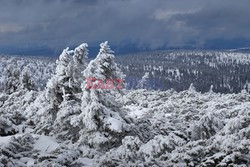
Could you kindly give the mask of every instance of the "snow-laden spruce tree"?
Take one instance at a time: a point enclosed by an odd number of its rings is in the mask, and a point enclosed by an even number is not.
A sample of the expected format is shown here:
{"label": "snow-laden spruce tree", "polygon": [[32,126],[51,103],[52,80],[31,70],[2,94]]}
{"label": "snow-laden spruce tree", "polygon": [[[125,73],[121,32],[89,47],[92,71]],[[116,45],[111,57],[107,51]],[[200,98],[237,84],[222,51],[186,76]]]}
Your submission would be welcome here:
{"label": "snow-laden spruce tree", "polygon": [[191,93],[195,93],[196,92],[196,88],[194,87],[193,83],[191,83],[189,89],[187,90]]}
{"label": "snow-laden spruce tree", "polygon": [[31,76],[31,72],[29,68],[25,67],[22,71],[20,76],[21,88],[24,89],[31,90],[35,90],[36,88],[35,83]]}
{"label": "snow-laden spruce tree", "polygon": [[19,69],[15,68],[13,65],[9,65],[4,71],[5,80],[3,84],[4,86],[4,92],[8,94],[10,94],[18,90],[18,88],[19,90],[21,86],[20,79],[20,73],[21,73]]}
{"label": "snow-laden spruce tree", "polygon": [[70,82],[72,77],[71,74],[71,69],[69,65],[71,60],[71,53],[69,50],[69,48],[65,48],[67,49],[64,49],[59,58],[59,60],[57,60],[57,64],[56,71],[55,75],[48,81],[46,90],[46,94],[47,98],[52,106],[56,107],[57,106],[62,102],[64,98],[70,98],[72,95],[72,88]]}
{"label": "snow-laden spruce tree", "polygon": [[[120,144],[122,139],[126,132],[128,126],[122,113],[122,106],[121,95],[123,94],[122,85],[122,80],[124,76],[114,61],[114,57],[113,52],[109,47],[108,42],[100,43],[100,51],[96,58],[90,62],[88,66],[84,72],[84,77],[88,79],[83,83],[82,109],[82,113],[74,119],[72,119],[72,123],[76,126],[83,126],[83,129],[81,131],[81,137],[79,141],[82,144],[86,144],[92,147],[99,149],[99,148],[104,150]],[[92,83],[89,81],[92,80]]]}
{"label": "snow-laden spruce tree", "polygon": [[3,81],[4,91],[2,92],[9,94],[22,90],[35,90],[35,84],[32,78],[32,75],[29,69],[26,67],[23,68],[21,72],[20,68],[22,67],[15,67],[14,65],[11,65],[7,66],[3,73],[4,77],[4,83]]}
{"label": "snow-laden spruce tree", "polygon": [[82,73],[86,66],[87,57],[88,53],[87,44],[83,43],[73,51],[70,51],[69,48],[64,49],[57,62],[56,73],[49,81],[47,85],[47,98],[53,103],[51,104],[57,105],[59,104],[65,99],[69,100],[74,98],[74,94],[82,92],[81,91],[81,85],[83,80]]}
{"label": "snow-laden spruce tree", "polygon": [[17,133],[17,129],[15,125],[13,125],[13,124],[9,118],[7,118],[9,117],[2,114],[4,113],[1,113],[0,124],[0,136],[5,136],[12,135]]}
{"label": "snow-laden spruce tree", "polygon": [[[26,120],[23,112],[28,105],[33,101],[36,95],[35,86],[35,85],[31,76],[32,76],[30,71],[29,71],[27,67],[24,67],[17,63],[15,65],[13,64],[15,63],[7,65],[7,66],[3,73],[4,77],[3,83],[4,87],[4,89],[3,93],[0,93],[0,136],[9,135],[13,135],[19,132],[20,132],[21,128],[17,128],[20,127],[22,123]],[[20,69],[22,69],[22,73],[21,71]]]}
{"label": "snow-laden spruce tree", "polygon": [[86,79],[83,76],[83,72],[86,68],[87,66],[88,52],[88,48],[87,50],[88,45],[85,43],[82,44],[76,48],[75,47],[73,58],[73,62],[71,63],[73,75],[73,79],[72,81],[74,85],[75,92],[80,92],[82,91],[81,86],[83,82]]}
{"label": "snow-laden spruce tree", "polygon": [[140,79],[142,80],[139,80],[139,82],[137,88],[142,89],[150,89],[150,79],[149,81],[150,77],[150,73],[149,72],[145,72],[144,76]]}
{"label": "snow-laden spruce tree", "polygon": [[69,48],[64,49],[59,58],[57,62],[56,72],[48,82],[45,90],[39,97],[35,102],[30,109],[37,112],[32,114],[35,121],[39,123],[36,128],[38,133],[54,134],[61,133],[62,131],[70,128],[69,123],[70,117],[68,116],[78,111],[74,110],[81,110],[77,106],[78,102],[80,105],[80,98],[79,93],[81,93],[81,74],[86,66],[86,62],[88,51],[87,44],[82,44],[73,51],[69,50]]}
{"label": "snow-laden spruce tree", "polygon": [[0,145],[0,166],[3,167],[13,167],[17,166],[22,167],[27,166],[28,163],[29,165],[29,157],[33,157],[31,156],[34,155],[34,152],[32,152],[34,147],[35,139],[29,134],[24,134],[26,135],[15,136],[11,137],[8,142],[6,141],[1,144]]}
{"label": "snow-laden spruce tree", "polygon": [[32,105],[27,109],[31,111],[32,112],[27,112],[29,117],[31,117],[31,121],[36,123],[36,132],[39,133],[49,134],[52,131],[53,127],[52,127],[57,116],[60,104],[62,103],[65,98],[69,99],[72,94],[72,89],[70,83],[71,75],[70,77],[71,71],[71,69],[69,65],[70,63],[71,57],[71,53],[68,49],[67,47],[66,49],[64,49],[56,63],[57,64],[55,73],[52,77],[48,82],[46,88],[39,96]]}

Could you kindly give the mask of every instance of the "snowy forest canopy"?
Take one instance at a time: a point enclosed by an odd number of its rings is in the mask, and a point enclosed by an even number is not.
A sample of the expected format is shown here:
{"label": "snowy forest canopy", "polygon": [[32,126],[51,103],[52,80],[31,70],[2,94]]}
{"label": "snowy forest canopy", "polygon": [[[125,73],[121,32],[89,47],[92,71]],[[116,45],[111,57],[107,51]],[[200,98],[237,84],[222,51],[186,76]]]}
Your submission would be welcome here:
{"label": "snowy forest canopy", "polygon": [[[1,87],[0,98],[0,166],[76,166],[160,166],[164,167],[177,166],[193,166],[212,167],[240,166],[245,167],[250,166],[250,96],[248,92],[249,68],[250,59],[249,54],[243,53],[219,52],[199,52],[169,51],[140,54],[123,57],[116,57],[106,41],[100,45],[100,50],[96,58],[90,61],[88,59],[88,45],[84,43],[72,50],[65,48],[56,62],[50,59],[27,58],[2,56],[0,63],[0,70],[3,71],[0,76]],[[131,89],[86,89],[86,77],[94,77],[104,80],[111,78],[125,78],[125,74],[129,77],[135,77],[136,81],[132,83]],[[160,78],[163,83],[162,90],[154,90],[158,85],[147,90],[147,83],[155,78]]]}
{"label": "snowy forest canopy", "polygon": [[[173,89],[179,92],[180,91],[187,90],[192,83],[198,92],[208,92],[212,86],[214,92],[227,93],[238,93],[244,89],[248,91],[250,88],[250,67],[249,69],[250,61],[250,54],[237,52],[227,51],[220,52],[218,51],[158,51],[156,52],[148,52],[128,55],[116,56],[116,62],[126,76],[125,81],[127,82],[126,89],[135,90],[133,89],[163,90]],[[20,69],[29,69],[31,73],[32,77],[36,84],[37,89],[42,90],[44,89],[48,80],[55,71],[56,63],[55,59],[46,57],[42,58],[30,57],[24,57],[16,56],[18,57],[0,56],[1,61],[0,66],[0,70],[3,71],[10,66],[14,66]],[[0,89],[3,89],[2,84],[5,76],[4,73],[0,73]],[[141,85],[142,80],[144,80],[144,85]]]}
{"label": "snowy forest canopy", "polygon": [[147,88],[165,90],[172,89],[179,91],[187,90],[192,83],[197,90],[201,92],[208,92],[213,85],[213,92],[228,93],[238,93],[243,89],[250,90],[249,80],[250,82],[250,53],[240,53],[228,51],[218,52],[220,51],[156,51],[158,52],[153,52],[134,54],[123,56],[117,56],[117,62],[121,64],[121,68],[127,76],[127,80],[130,84],[130,89],[136,89],[136,85],[145,73],[149,73],[149,80],[156,83],[150,83]]}

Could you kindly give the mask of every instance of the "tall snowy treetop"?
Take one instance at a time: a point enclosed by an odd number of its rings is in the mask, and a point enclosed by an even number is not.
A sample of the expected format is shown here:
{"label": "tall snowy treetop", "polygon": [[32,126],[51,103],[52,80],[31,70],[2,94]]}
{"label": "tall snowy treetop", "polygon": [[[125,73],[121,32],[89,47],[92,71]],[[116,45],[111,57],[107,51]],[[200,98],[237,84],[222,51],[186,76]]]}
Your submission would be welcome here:
{"label": "tall snowy treetop", "polygon": [[101,46],[100,50],[99,55],[104,54],[111,54],[111,55],[115,52],[111,50],[109,44],[108,46],[108,41],[105,42],[100,44],[100,48]]}
{"label": "tall snowy treetop", "polygon": [[88,48],[87,50],[88,44],[86,43],[84,43],[79,46],[75,48],[74,53],[74,57],[79,60],[87,59],[88,57],[87,58],[88,54]]}
{"label": "tall snowy treetop", "polygon": [[[70,61],[70,52],[68,46],[67,48],[63,50],[63,51],[59,57],[59,60],[62,64],[63,62],[63,65],[67,65]],[[64,64],[65,62],[67,64]]]}
{"label": "tall snowy treetop", "polygon": [[68,64],[69,64],[71,60],[71,56],[69,56],[73,53],[70,51],[69,50],[68,46],[67,48],[63,50],[63,51],[59,57],[59,60],[57,60],[56,74],[60,76],[62,76],[66,74],[67,72]]}

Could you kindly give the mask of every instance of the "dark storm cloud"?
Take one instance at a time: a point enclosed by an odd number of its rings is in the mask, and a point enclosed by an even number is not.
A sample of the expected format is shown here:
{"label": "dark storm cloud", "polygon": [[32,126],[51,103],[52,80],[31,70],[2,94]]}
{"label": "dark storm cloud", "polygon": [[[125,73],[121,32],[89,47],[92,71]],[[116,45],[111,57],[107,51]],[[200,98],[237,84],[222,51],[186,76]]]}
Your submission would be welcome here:
{"label": "dark storm cloud", "polygon": [[226,0],[216,1],[212,0],[210,3],[206,3],[203,8],[192,13],[182,14],[177,14],[171,18],[173,22],[178,22],[178,21],[182,23],[183,27],[187,28],[191,28],[195,31],[197,35],[196,37],[202,40],[218,37],[231,39],[229,38],[250,38],[250,24],[249,20],[250,12],[249,8],[250,4],[250,1],[245,0],[237,1],[230,1]]}
{"label": "dark storm cloud", "polygon": [[198,0],[175,0],[177,1],[169,0],[52,0],[0,0],[0,43],[8,45],[29,44],[47,45],[53,48],[67,45],[71,46],[83,42],[95,43],[100,41],[107,40],[114,44],[137,43],[139,47],[145,45],[156,48],[168,45],[168,46],[183,45],[193,41],[197,44],[204,44],[205,40],[210,40],[216,38],[227,38],[231,39],[236,38],[250,38],[250,24],[249,20],[250,12],[248,8],[250,5],[250,1],[246,0],[235,1],[231,0],[206,0],[202,1]]}

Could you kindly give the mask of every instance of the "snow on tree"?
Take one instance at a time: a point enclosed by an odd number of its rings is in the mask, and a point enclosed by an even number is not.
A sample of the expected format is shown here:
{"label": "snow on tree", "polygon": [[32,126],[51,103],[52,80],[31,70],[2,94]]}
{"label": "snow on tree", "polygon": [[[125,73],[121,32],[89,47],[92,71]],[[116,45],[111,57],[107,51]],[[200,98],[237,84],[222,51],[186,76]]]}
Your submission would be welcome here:
{"label": "snow on tree", "polygon": [[55,136],[60,139],[69,140],[73,142],[73,143],[77,142],[80,136],[80,133],[79,133],[82,127],[81,126],[77,126],[75,127],[71,124],[71,120],[74,119],[75,115],[79,115],[81,112],[81,104],[79,101],[73,100],[65,100],[60,104],[58,112],[56,116],[55,120],[53,120],[53,127],[50,132],[50,134]]}
{"label": "snow on tree", "polygon": [[193,83],[191,83],[189,89],[187,90],[191,93],[192,93],[196,92],[196,88],[194,87]]}
{"label": "snow on tree", "polygon": [[138,153],[140,148],[143,144],[138,137],[131,136],[127,136],[122,140],[122,144],[120,147],[112,149],[105,154],[96,161],[96,166],[120,166],[124,165],[127,166],[131,166],[142,165],[142,160],[139,154]]}
{"label": "snow on tree", "polygon": [[1,115],[0,122],[0,136],[6,136],[16,134],[18,132],[16,126],[14,125],[13,124],[9,119],[8,116],[6,119],[6,115],[5,117],[2,113]]}
{"label": "snow on tree", "polygon": [[15,67],[15,66],[11,64],[12,65],[8,65],[4,71],[3,74],[5,78],[3,83],[4,87],[4,92],[8,94],[10,94],[17,91],[26,89],[27,90],[35,90],[36,88],[32,75],[28,67],[23,67],[22,72],[19,67]]}
{"label": "snow on tree", "polygon": [[[90,62],[88,66],[84,72],[84,76],[89,81],[85,81],[83,85],[82,108],[82,113],[74,119],[72,119],[72,124],[76,126],[83,126],[81,133],[81,138],[79,142],[87,144],[95,148],[109,148],[120,144],[122,137],[124,136],[127,129],[127,124],[124,118],[124,114],[122,112],[122,105],[121,96],[123,92],[122,87],[122,80],[124,76],[114,61],[114,57],[113,52],[109,47],[108,42],[103,42],[105,43],[100,44],[100,51],[96,58]],[[103,82],[108,83],[110,87],[105,87]],[[93,79],[93,84],[89,84],[90,78]]]}
{"label": "snow on tree", "polygon": [[21,84],[21,88],[31,90],[35,90],[35,86],[36,88],[34,81],[31,76],[31,72],[27,67],[23,69],[21,73],[20,80]]}
{"label": "snow on tree", "polygon": [[0,136],[13,135],[21,131],[21,128],[18,128],[18,126],[22,126],[21,124],[26,120],[24,112],[30,103],[34,101],[37,94],[35,90],[35,85],[31,76],[31,74],[28,69],[29,68],[24,67],[22,72],[20,71],[18,67],[16,67],[12,64],[11,64],[6,67],[6,68],[4,72],[5,77],[4,84],[4,92],[0,94],[0,116],[1,114],[0,123]]}
{"label": "snow on tree", "polygon": [[31,117],[29,121],[37,123],[36,124],[36,129],[37,133],[43,133],[48,134],[52,131],[52,127],[57,116],[58,110],[59,112],[60,104],[65,100],[69,100],[73,98],[73,91],[71,86],[70,83],[72,77],[71,69],[69,65],[72,58],[71,59],[71,54],[72,52],[68,50],[70,48],[65,48],[59,57],[59,60],[57,60],[57,65],[55,74],[52,77],[48,82],[46,88],[38,97],[35,101],[28,109],[32,111],[29,114],[27,110],[28,115]]}
{"label": "snow on tree", "polygon": [[215,114],[215,113],[210,112],[202,116],[200,120],[195,122],[193,126],[191,127],[192,131],[192,139],[195,140],[204,139],[202,140],[208,139],[214,135],[221,129],[223,128],[224,124],[224,123],[221,118],[222,118],[219,114]]}
{"label": "snow on tree", "polygon": [[81,98],[79,94],[81,89],[80,85],[82,81],[81,74],[86,67],[86,60],[88,53],[87,44],[82,44],[73,51],[70,51],[69,48],[64,49],[59,58],[57,62],[56,72],[48,82],[47,87],[43,93],[39,97],[36,101],[31,108],[37,111],[37,114],[31,114],[33,119],[38,122],[36,129],[37,133],[42,133],[54,135],[58,136],[60,138],[69,138],[73,140],[76,140],[79,131],[73,131],[70,122],[70,116],[76,113],[80,113],[80,107],[77,107],[80,102]]}
{"label": "snow on tree", "polygon": [[71,59],[70,54],[69,48],[65,48],[59,57],[59,59],[57,62],[56,72],[54,76],[48,81],[46,91],[46,96],[52,106],[55,107],[59,106],[61,102],[62,102],[64,98],[70,98],[72,95],[72,88],[70,84],[71,75],[70,77],[70,75],[71,73],[69,65]]}
{"label": "snow on tree", "polygon": [[11,167],[18,166],[22,167],[27,166],[27,164],[28,160],[32,160],[32,155],[34,155],[34,152],[32,152],[34,141],[35,143],[35,139],[29,134],[26,134],[19,137],[11,137],[9,142],[2,145],[0,145],[0,166],[6,166]]}
{"label": "snow on tree", "polygon": [[25,112],[28,107],[33,103],[38,95],[37,91],[21,90],[8,95],[9,94],[0,94],[0,112],[1,118],[0,122],[1,122],[0,128],[2,132],[1,132],[0,136],[2,135],[15,134],[21,131],[22,131],[22,126],[25,126],[27,117]]}
{"label": "snow on tree", "polygon": [[21,88],[20,77],[19,79],[20,73],[21,73],[19,69],[16,68],[12,65],[10,65],[5,69],[4,74],[6,78],[5,79],[4,88],[4,92],[7,92],[5,93],[10,94],[16,91]]}
{"label": "snow on tree", "polygon": [[209,93],[213,93],[214,91],[213,92],[214,86],[212,84],[210,87]]}
{"label": "snow on tree", "polygon": [[73,81],[72,81],[75,85],[75,92],[80,92],[82,91],[81,86],[85,79],[83,76],[83,72],[86,68],[87,66],[88,52],[88,48],[87,50],[88,45],[85,43],[82,44],[76,48],[75,47],[73,58],[72,69],[73,67]]}
{"label": "snow on tree", "polygon": [[88,53],[87,44],[83,43],[85,44],[82,44],[73,51],[69,51],[69,48],[64,49],[57,62],[56,72],[54,76],[50,79],[47,85],[47,98],[50,99],[51,103],[54,105],[59,105],[64,99],[67,100],[74,99],[74,94],[79,93],[81,89],[80,87],[82,83],[83,79],[82,75],[81,77],[83,71],[86,67],[86,61]]}
{"label": "snow on tree", "polygon": [[150,79],[149,81],[150,77],[150,73],[149,72],[145,72],[145,73],[141,80],[139,80],[137,88],[142,89],[151,89],[149,88],[150,86]]}
{"label": "snow on tree", "polygon": [[[80,84],[78,82],[75,86],[72,82],[76,81],[73,75],[73,71],[76,71],[78,67],[80,71],[84,66],[83,61],[84,60],[81,60],[82,64],[83,67],[81,67],[80,69],[80,65],[74,67],[74,63],[72,63],[73,56],[74,56],[74,60],[76,61],[76,57],[81,57],[79,56],[73,55],[73,51],[69,51],[69,48],[65,48],[67,49],[64,49],[60,56],[58,61],[57,62],[56,72],[54,76],[50,79],[47,85],[46,94],[47,99],[48,99],[53,106],[59,106],[63,100],[67,100],[74,99],[75,89],[80,89],[75,87]],[[79,55],[79,52],[76,53]],[[79,60],[78,64],[81,61]]]}

